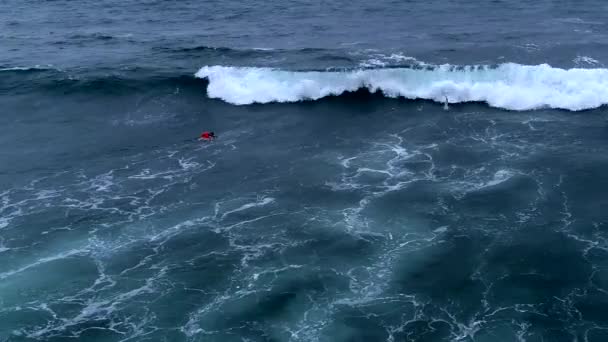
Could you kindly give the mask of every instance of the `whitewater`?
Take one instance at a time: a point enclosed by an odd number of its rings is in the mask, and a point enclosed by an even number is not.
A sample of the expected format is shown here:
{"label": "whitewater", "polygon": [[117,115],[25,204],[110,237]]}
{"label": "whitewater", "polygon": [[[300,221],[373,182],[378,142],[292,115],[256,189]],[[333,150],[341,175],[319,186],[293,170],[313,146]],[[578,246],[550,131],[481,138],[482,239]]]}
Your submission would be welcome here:
{"label": "whitewater", "polygon": [[421,66],[373,69],[358,69],[339,71],[292,71],[260,67],[204,66],[194,75],[199,78],[207,79],[209,83],[207,90],[208,96],[236,105],[279,102],[295,102],[318,99],[363,90],[393,98],[417,99],[444,102],[446,97],[449,103],[484,102],[493,107],[518,111],[548,108],[576,111],[597,108],[608,103],[608,69],[600,68],[586,69],[580,68],[564,69],[553,67],[547,64],[527,65],[506,63],[496,66],[457,66],[453,65]]}

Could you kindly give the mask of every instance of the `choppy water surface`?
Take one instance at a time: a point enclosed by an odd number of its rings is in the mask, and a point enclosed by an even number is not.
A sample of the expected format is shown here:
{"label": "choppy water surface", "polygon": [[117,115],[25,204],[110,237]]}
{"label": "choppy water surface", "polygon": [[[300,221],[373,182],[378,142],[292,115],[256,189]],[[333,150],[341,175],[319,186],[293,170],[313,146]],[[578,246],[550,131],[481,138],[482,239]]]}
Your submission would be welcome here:
{"label": "choppy water surface", "polygon": [[[608,277],[607,202],[608,135],[604,105],[608,104],[604,4],[592,0],[577,4],[554,1],[475,4],[459,1],[353,3],[337,2],[158,2],[98,4],[87,1],[23,2],[7,1],[0,4],[0,259],[0,340],[171,341],[605,341],[608,337],[606,314]],[[202,130],[214,130],[220,138],[210,144],[195,140]]]}

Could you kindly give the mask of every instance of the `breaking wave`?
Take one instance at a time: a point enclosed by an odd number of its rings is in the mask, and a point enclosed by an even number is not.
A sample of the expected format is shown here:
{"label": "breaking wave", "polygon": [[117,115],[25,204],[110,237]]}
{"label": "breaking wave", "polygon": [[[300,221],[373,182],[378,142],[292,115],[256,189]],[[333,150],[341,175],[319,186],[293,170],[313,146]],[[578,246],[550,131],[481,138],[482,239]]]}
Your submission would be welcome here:
{"label": "breaking wave", "polygon": [[336,96],[360,90],[367,90],[373,93],[378,92],[389,98],[421,99],[442,102],[447,98],[450,103],[484,102],[493,107],[511,110],[527,110],[550,108],[576,111],[596,108],[608,103],[608,69],[560,69],[545,64],[533,66],[508,63],[495,66],[468,66],[460,67],[451,65],[334,71],[291,71],[268,68],[218,66],[204,66],[194,76],[208,80],[208,97],[220,99],[235,105],[244,105],[256,103],[291,102],[320,99],[329,96]]}

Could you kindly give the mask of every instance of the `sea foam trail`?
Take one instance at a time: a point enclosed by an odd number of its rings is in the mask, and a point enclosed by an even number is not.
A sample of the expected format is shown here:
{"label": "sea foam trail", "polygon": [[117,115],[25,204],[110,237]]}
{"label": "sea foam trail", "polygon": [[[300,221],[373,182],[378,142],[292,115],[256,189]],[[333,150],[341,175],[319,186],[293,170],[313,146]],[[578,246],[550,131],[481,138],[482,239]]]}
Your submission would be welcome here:
{"label": "sea foam trail", "polygon": [[371,92],[382,92],[386,97],[431,100],[444,103],[446,96],[450,103],[475,102],[485,102],[491,106],[512,110],[528,110],[548,107],[575,111],[596,108],[608,103],[608,69],[559,69],[545,64],[533,66],[506,63],[496,67],[482,66],[457,67],[449,65],[421,68],[368,69],[345,71],[309,71],[297,72],[266,68],[215,66],[204,66],[196,73],[196,77],[209,79],[208,95],[236,105],[277,102],[294,102],[306,100],[315,100],[328,96],[365,89]]}

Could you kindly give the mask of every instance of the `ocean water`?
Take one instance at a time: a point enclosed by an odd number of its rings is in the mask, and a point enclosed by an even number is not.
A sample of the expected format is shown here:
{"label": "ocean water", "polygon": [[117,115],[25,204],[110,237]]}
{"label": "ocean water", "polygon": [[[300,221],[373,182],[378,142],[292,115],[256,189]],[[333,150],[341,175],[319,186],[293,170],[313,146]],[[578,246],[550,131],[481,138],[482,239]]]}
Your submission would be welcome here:
{"label": "ocean water", "polygon": [[[178,1],[0,0],[0,341],[564,341],[608,341],[608,68],[608,4],[598,0],[388,1]],[[207,143],[195,139],[204,130],[215,130],[219,139]]]}

